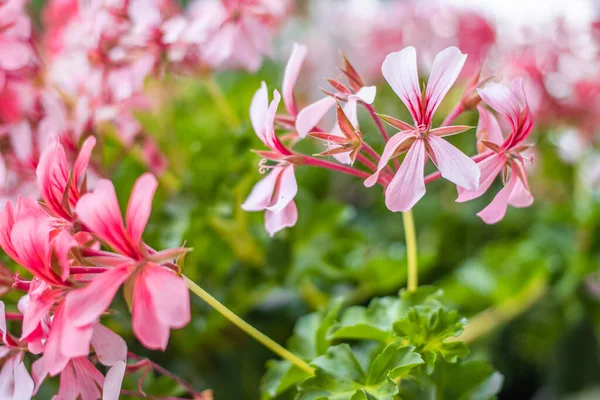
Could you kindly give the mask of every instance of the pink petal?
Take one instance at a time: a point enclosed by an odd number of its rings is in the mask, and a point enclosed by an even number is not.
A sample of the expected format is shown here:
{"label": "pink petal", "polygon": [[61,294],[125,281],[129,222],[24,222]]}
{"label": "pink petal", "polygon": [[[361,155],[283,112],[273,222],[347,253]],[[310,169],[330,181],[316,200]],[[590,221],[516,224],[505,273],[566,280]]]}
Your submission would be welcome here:
{"label": "pink petal", "polygon": [[119,399],[122,383],[126,369],[126,363],[122,361],[118,361],[108,372],[104,383],[103,390],[102,400],[117,400]]}
{"label": "pink petal", "polygon": [[25,66],[29,61],[32,54],[31,48],[27,43],[9,39],[4,37],[0,42],[0,65],[2,69],[11,70],[15,70]]}
{"label": "pink petal", "polygon": [[96,140],[93,136],[89,136],[84,142],[80,150],[77,158],[74,164],[73,171],[73,177],[75,185],[79,184],[79,180],[82,175],[86,172],[91,156],[91,154],[96,144]]}
{"label": "pink petal", "polygon": [[60,335],[60,352],[65,356],[69,358],[83,356],[87,356],[89,353],[91,340],[93,333],[93,325],[76,326],[68,320],[63,313],[62,318],[65,318],[61,325],[62,331]]}
{"label": "pink petal", "polygon": [[45,379],[48,373],[45,367],[45,363],[44,356],[35,361],[31,365],[31,370],[32,376],[35,386],[34,390],[34,394],[35,394]]}
{"label": "pink petal", "polygon": [[56,215],[65,218],[70,218],[69,214],[63,210],[63,197],[66,190],[69,177],[69,169],[64,149],[57,137],[52,137],[48,146],[41,156],[36,171],[38,187],[45,202],[52,210]]}
{"label": "pink petal", "polygon": [[272,203],[267,209],[276,214],[288,205],[294,198],[297,193],[298,189],[297,183],[295,178],[294,167],[293,165],[289,165],[284,167],[277,182],[273,196]]}
{"label": "pink petal", "polygon": [[91,344],[100,362],[106,366],[112,366],[118,363],[126,360],[127,354],[127,346],[124,340],[118,335],[100,323],[96,323],[94,327],[93,335],[91,339]]}
{"label": "pink petal", "polygon": [[494,224],[500,221],[505,216],[509,198],[518,179],[517,175],[513,174],[509,180],[508,184],[504,187],[503,187],[490,204],[477,214],[486,224]]}
{"label": "pink petal", "polygon": [[64,282],[68,278],[70,269],[70,264],[68,258],[68,256],[72,248],[76,247],[78,243],[70,233],[66,230],[61,230],[58,235],[54,238],[53,242],[54,249],[53,254],[56,258],[61,269],[61,278]]}
{"label": "pink petal", "polygon": [[68,364],[62,372],[61,374],[58,394],[57,395],[60,400],[76,400],[78,396],[79,392],[77,383],[77,379],[75,373],[71,364]]}
{"label": "pink petal", "polygon": [[488,84],[483,88],[478,89],[478,92],[484,102],[491,106],[493,109],[507,117],[511,124],[513,130],[517,129],[521,117],[521,113],[525,105],[516,93],[504,84],[492,82]]}
{"label": "pink petal", "polygon": [[104,377],[92,363],[86,357],[79,357],[72,360],[73,368],[75,372],[77,383],[78,391],[80,394],[82,400],[96,400],[101,396],[100,389],[104,384]]}
{"label": "pink petal", "polygon": [[480,175],[479,184],[477,190],[471,191],[458,186],[457,185],[458,195],[456,202],[465,202],[473,199],[479,197],[489,189],[494,180],[502,170],[506,162],[506,158],[498,154],[495,154],[481,161],[477,164],[480,170]]}
{"label": "pink petal", "polygon": [[363,87],[359,89],[356,93],[348,96],[348,101],[361,101],[367,104],[373,104],[376,94],[376,86],[369,86],[367,87]]}
{"label": "pink petal", "polygon": [[250,117],[253,128],[258,137],[268,146],[265,135],[266,130],[265,121],[266,114],[269,106],[268,99],[268,90],[264,81],[263,81],[260,88],[253,96],[250,107]]}
{"label": "pink petal", "polygon": [[42,320],[49,312],[61,295],[61,290],[49,290],[44,291],[41,295],[37,296],[30,295],[28,304],[24,314],[23,325],[21,339],[23,340],[33,333],[36,328],[38,327]]}
{"label": "pink petal", "polygon": [[126,214],[126,225],[130,235],[133,244],[138,245],[141,243],[142,235],[148,221],[152,207],[152,202],[158,183],[155,177],[149,173],[145,173],[138,179],[133,187]]}
{"label": "pink petal", "polygon": [[250,194],[241,207],[246,211],[260,211],[265,209],[270,205],[276,185],[279,179],[279,175],[283,172],[283,168],[277,166],[255,185]]}
{"label": "pink petal", "polygon": [[479,168],[474,161],[444,139],[434,135],[429,135],[426,140],[431,150],[430,156],[440,171],[443,177],[459,186],[463,187],[469,190],[476,190],[479,184],[480,172]]}
{"label": "pink petal", "polygon": [[385,167],[394,154],[397,148],[404,143],[408,139],[414,138],[414,131],[401,131],[392,136],[387,143],[381,156],[379,161],[377,170],[375,173],[365,180],[364,185],[368,187],[374,186],[377,182],[380,173]]}
{"label": "pink petal", "polygon": [[336,102],[334,98],[330,96],[326,96],[326,97],[307,106],[298,113],[296,120],[296,129],[300,137],[303,138],[314,128],[329,110],[334,106]]}
{"label": "pink petal", "polygon": [[120,209],[113,184],[108,180],[101,180],[97,183],[94,191],[81,197],[76,207],[77,214],[80,220],[99,238],[121,254],[134,258],[137,256],[137,250],[133,246],[123,223]]}
{"label": "pink petal", "polygon": [[284,209],[277,213],[267,210],[265,212],[265,228],[271,237],[272,237],[279,231],[287,227],[291,227],[295,225],[297,221],[298,216],[297,209],[295,202],[291,201]]}
{"label": "pink petal", "polygon": [[151,291],[147,287],[144,277],[144,270],[136,278],[134,284],[134,288],[132,314],[132,325],[135,335],[142,344],[149,349],[159,349],[164,351],[167,347],[170,330],[169,326],[158,319]]}
{"label": "pink petal", "polygon": [[529,206],[533,203],[534,199],[530,192],[528,185],[527,179],[527,175],[522,160],[520,163],[516,162],[511,163],[512,170],[512,174],[515,174],[515,168],[518,168],[520,171],[520,175],[525,179],[525,183],[519,178],[517,180],[508,200],[509,205],[519,208],[524,208]]}
{"label": "pink petal", "polygon": [[12,204],[9,200],[4,206],[4,209],[0,213],[0,245],[6,254],[15,261],[20,264],[19,256],[13,246],[11,238],[11,234],[15,221],[15,211]]}
{"label": "pink petal", "polygon": [[436,55],[432,68],[426,90],[426,94],[427,104],[424,118],[426,125],[430,125],[432,117],[439,105],[458,77],[466,61],[467,55],[462,53],[457,47],[451,46],[442,51]]}
{"label": "pink petal", "polygon": [[14,387],[13,400],[27,400],[31,399],[34,391],[34,383],[25,366],[22,361],[15,360],[13,375],[14,377]]}
{"label": "pink petal", "polygon": [[129,264],[123,266],[111,269],[96,275],[94,279],[86,287],[72,291],[66,297],[65,302],[65,306],[69,321],[78,326],[84,326],[90,324],[95,323],[103,312],[109,307],[117,291],[123,282],[126,280],[130,273]]}
{"label": "pink petal", "polygon": [[421,110],[420,105],[421,91],[419,87],[419,80],[417,66],[416,51],[414,47],[410,46],[398,52],[394,52],[387,55],[382,65],[382,72],[384,77],[396,94],[405,104],[414,120],[418,125],[421,121]]}
{"label": "pink petal", "polygon": [[277,111],[280,101],[281,97],[278,91],[274,89],[273,94],[273,98],[265,115],[265,134],[265,143],[271,150],[283,155],[291,154],[281,143],[276,135],[274,124],[275,119]]}
{"label": "pink petal", "polygon": [[476,135],[479,140],[485,140],[495,144],[501,146],[504,141],[504,138],[501,129],[497,120],[493,114],[486,108],[479,105],[477,109],[479,113],[479,120]]}
{"label": "pink petal", "polygon": [[291,116],[295,116],[297,114],[297,110],[294,98],[294,88],[301,68],[307,53],[307,49],[306,46],[296,43],[294,43],[292,52],[285,69],[282,87],[282,95],[284,104],[288,112]]}
{"label": "pink petal", "polygon": [[399,211],[404,212],[409,210],[423,197],[426,192],[424,178],[424,167],[426,159],[425,145],[424,140],[418,139],[413,144],[408,151],[406,156],[399,169],[387,188],[385,195],[385,201],[386,205],[391,211],[395,212]]}
{"label": "pink petal", "polygon": [[53,319],[50,332],[46,343],[45,343],[43,359],[44,359],[44,368],[51,376],[55,376],[63,370],[70,359],[62,353],[61,348],[64,320],[64,307],[62,305],[58,307]]}
{"label": "pink petal", "polygon": [[185,282],[182,278],[171,271],[157,265],[149,265],[144,268],[143,276],[137,280],[143,279],[147,289],[151,296],[154,307],[154,311],[161,322],[172,328],[178,329],[183,327],[189,323],[190,319],[190,304],[189,291]]}

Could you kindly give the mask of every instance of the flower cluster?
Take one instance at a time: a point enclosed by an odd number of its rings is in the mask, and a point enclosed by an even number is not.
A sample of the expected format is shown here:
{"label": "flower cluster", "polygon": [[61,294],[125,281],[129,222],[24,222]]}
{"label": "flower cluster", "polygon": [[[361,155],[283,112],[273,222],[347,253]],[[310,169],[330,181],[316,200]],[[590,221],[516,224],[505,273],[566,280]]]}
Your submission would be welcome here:
{"label": "flower cluster", "polygon": [[[268,147],[269,151],[257,151],[263,158],[260,171],[273,170],[256,185],[242,207],[248,211],[265,210],[265,227],[271,235],[285,227],[293,226],[298,218],[294,198],[298,189],[294,173],[296,166],[307,165],[323,167],[365,178],[364,185],[369,187],[379,184],[384,188],[386,206],[392,211],[409,211],[426,193],[426,183],[442,177],[456,184],[459,196],[456,201],[463,202],[480,196],[489,189],[496,176],[501,173],[505,187],[497,194],[492,203],[478,214],[487,223],[496,223],[504,217],[508,205],[527,208],[533,201],[528,184],[524,153],[529,147],[524,143],[532,132],[533,118],[526,99],[522,80],[514,80],[511,87],[487,80],[481,81],[477,72],[452,112],[437,129],[432,126],[434,113],[461,73],[467,57],[457,47],[449,47],[436,55],[426,87],[422,91],[419,79],[415,47],[408,47],[388,55],[381,67],[384,78],[408,109],[413,121],[408,123],[394,117],[376,114],[372,105],[376,91],[375,86],[365,86],[358,73],[346,59],[342,74],[348,83],[329,79],[334,91],[325,91],[326,97],[297,111],[293,90],[306,50],[305,46],[295,45],[285,71],[282,91],[287,115],[278,115],[277,110],[281,95],[276,89],[270,105],[265,83],[254,96],[250,109],[250,114],[255,132]],[[471,158],[442,138],[467,131],[471,127],[451,124],[460,114],[476,107],[480,117],[476,137],[480,153]],[[375,120],[386,143],[381,155],[365,142],[358,127],[357,108],[360,103]],[[339,163],[332,163],[295,152],[291,146],[308,135],[328,142],[328,149],[319,156],[333,155]],[[319,122],[337,102],[337,126],[327,132],[318,126]],[[496,118],[481,100],[508,122],[511,131],[504,135]],[[440,171],[425,178],[424,169],[429,158]],[[286,131],[287,145],[275,134],[276,126]],[[389,138],[382,121],[392,126],[398,132]],[[367,171],[343,164],[353,164],[356,159]],[[401,163],[394,159],[405,153]],[[393,158],[394,166],[388,164]]]}
{"label": "flower cluster", "polygon": [[[176,260],[186,252],[185,247],[158,251],[144,243],[142,236],[149,217],[157,181],[150,173],[143,174],[135,183],[123,221],[113,184],[108,180],[99,180],[92,191],[88,190],[87,169],[96,140],[92,136],[86,139],[71,167],[63,146],[55,136],[42,153],[36,172],[37,184],[42,201],[21,196],[16,202],[8,201],[0,214],[0,246],[11,259],[34,277],[26,281],[17,274],[12,282],[5,282],[6,287],[25,292],[19,303],[19,312],[6,313],[3,304],[0,316],[4,363],[0,374],[7,383],[2,398],[25,399],[35,393],[47,375],[60,375],[61,380],[58,398],[69,399],[80,396],[85,399],[117,399],[126,368],[127,348],[124,340],[103,325],[101,319],[107,312],[118,289],[123,286],[126,299],[131,310],[133,331],[143,345],[151,349],[166,349],[170,330],[183,327],[190,321],[189,295],[186,284],[180,276]],[[21,336],[15,336],[8,330],[5,319],[21,323]],[[37,357],[32,364],[31,378],[23,363],[26,354]],[[91,361],[96,360],[110,368],[105,378]]]}

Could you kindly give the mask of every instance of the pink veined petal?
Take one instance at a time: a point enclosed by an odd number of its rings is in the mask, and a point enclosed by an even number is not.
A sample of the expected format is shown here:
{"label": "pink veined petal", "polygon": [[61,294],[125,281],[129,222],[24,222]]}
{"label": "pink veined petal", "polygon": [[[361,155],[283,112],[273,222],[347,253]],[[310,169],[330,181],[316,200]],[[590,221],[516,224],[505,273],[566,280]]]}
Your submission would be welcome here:
{"label": "pink veined petal", "polygon": [[96,138],[90,135],[84,142],[80,150],[77,158],[74,164],[73,169],[73,177],[74,181],[73,184],[78,185],[80,177],[86,172],[91,156],[91,154],[95,146],[96,142]]}
{"label": "pink veined petal", "polygon": [[396,174],[386,189],[385,198],[385,204],[392,212],[404,212],[409,210],[425,195],[424,169],[426,158],[426,153],[424,140],[418,139],[412,145],[408,151],[404,160]]}
{"label": "pink veined petal", "polygon": [[146,287],[151,296],[154,307],[154,311],[161,322],[172,328],[178,329],[183,327],[189,323],[190,319],[190,304],[189,291],[184,280],[173,272],[157,265],[147,265],[142,273]]}
{"label": "pink veined petal", "polygon": [[132,326],[135,335],[142,344],[148,349],[165,350],[167,346],[170,332],[170,327],[158,319],[156,308],[152,294],[148,288],[144,276],[144,270],[135,277],[132,312]]}
{"label": "pink veined petal", "polygon": [[515,168],[518,168],[520,170],[520,174],[525,180],[524,182],[519,178],[516,183],[509,197],[508,204],[514,207],[520,208],[524,208],[529,206],[533,203],[534,199],[530,192],[528,185],[527,179],[527,175],[522,161],[520,162],[515,162],[511,163],[512,174],[516,174]]}
{"label": "pink veined petal", "polygon": [[24,314],[22,333],[21,340],[26,339],[39,325],[42,320],[49,312],[61,295],[60,290],[49,290],[44,291],[40,296],[30,296],[27,308]]}
{"label": "pink veined petal", "polygon": [[154,195],[158,185],[156,178],[151,173],[145,173],[138,179],[134,185],[129,201],[126,214],[126,226],[133,244],[138,247],[142,239],[142,235],[148,221],[151,212]]}
{"label": "pink veined petal", "polygon": [[314,128],[329,110],[334,106],[336,102],[334,98],[330,96],[327,96],[322,99],[309,105],[301,110],[298,114],[296,120],[296,129],[300,137],[303,138]]}
{"label": "pink veined petal", "polygon": [[59,389],[57,396],[60,400],[76,400],[79,393],[76,376],[72,365],[69,363],[64,369],[61,374],[60,380]]}
{"label": "pink veined petal", "polygon": [[295,116],[297,114],[297,110],[294,97],[294,88],[301,68],[307,53],[307,47],[301,44],[294,43],[292,52],[285,69],[282,87],[282,95],[284,104],[288,112],[291,116]]}
{"label": "pink veined petal", "polygon": [[241,207],[246,211],[260,211],[266,209],[271,203],[273,195],[279,176],[283,171],[283,167],[276,167],[255,185],[250,194]]}
{"label": "pink veined petal", "polygon": [[286,207],[294,198],[297,193],[298,189],[294,171],[294,165],[289,165],[284,167],[276,184],[271,205],[266,208],[276,214]]}
{"label": "pink veined petal", "polygon": [[11,236],[12,229],[14,225],[15,221],[15,211],[12,204],[9,200],[4,206],[4,209],[0,213],[0,246],[8,256],[18,263],[21,264],[19,257],[12,243]]}
{"label": "pink veined petal", "polygon": [[22,361],[17,361],[15,358],[14,371],[14,387],[13,400],[28,400],[32,397],[34,389],[34,383],[25,366]]}
{"label": "pink veined petal", "polygon": [[48,373],[45,367],[45,363],[44,356],[35,361],[31,365],[31,372],[34,383],[35,384],[34,393],[35,394],[45,379]]}
{"label": "pink veined petal", "polygon": [[414,47],[410,46],[398,52],[394,52],[387,55],[382,65],[382,73],[385,79],[392,88],[398,97],[401,99],[408,109],[416,124],[420,124],[422,119],[420,103],[421,93],[419,86],[419,81],[417,65],[416,51]]}
{"label": "pink veined petal", "polygon": [[70,233],[66,230],[61,230],[58,235],[54,238],[53,243],[54,250],[53,254],[57,257],[58,262],[61,269],[61,278],[64,282],[68,278],[70,270],[70,266],[68,258],[69,253],[73,247],[77,247],[78,243]]}
{"label": "pink veined petal", "polygon": [[86,287],[72,291],[66,296],[65,303],[66,313],[70,322],[78,326],[84,326],[90,324],[95,323],[103,312],[109,307],[118,289],[130,274],[129,264],[124,266],[113,268],[99,274]]}
{"label": "pink veined petal", "polygon": [[6,344],[7,329],[6,318],[5,309],[5,305],[3,301],[0,301],[0,333],[2,336],[4,344],[5,342]]}
{"label": "pink veined petal", "polygon": [[113,184],[108,180],[103,179],[97,183],[94,191],[81,197],[76,207],[77,214],[80,220],[97,236],[115,250],[124,255],[136,258],[137,254],[137,250],[132,244],[123,222],[118,202]]}
{"label": "pink veined petal", "polygon": [[524,105],[516,94],[510,88],[503,84],[494,82],[488,84],[483,88],[477,89],[477,90],[483,101],[489,105],[498,112],[506,116],[510,122],[513,132],[517,129]]}
{"label": "pink veined petal", "polygon": [[100,323],[94,325],[93,334],[91,340],[91,344],[100,362],[106,366],[112,366],[121,361],[125,361],[127,356],[127,346],[124,340],[118,335]]}
{"label": "pink veined petal", "polygon": [[27,43],[15,40],[11,40],[4,37],[0,42],[0,66],[6,70],[13,70],[18,69],[26,65],[29,61],[32,54],[31,49]]}
{"label": "pink veined petal", "polygon": [[354,94],[349,95],[348,98],[349,101],[362,101],[367,104],[373,104],[376,94],[376,86],[366,86],[361,88]]}
{"label": "pink veined petal", "polygon": [[89,352],[91,340],[93,333],[93,325],[76,326],[69,321],[63,313],[62,318],[64,318],[61,325],[62,331],[60,335],[60,352],[65,356],[69,358],[83,356],[87,356]]}
{"label": "pink veined petal", "polygon": [[409,139],[414,138],[414,131],[401,131],[392,136],[388,142],[387,142],[379,161],[377,170],[374,174],[369,177],[364,181],[364,186],[369,187],[374,186],[377,182],[379,175],[381,171],[387,164],[392,157],[398,147],[402,144]]}
{"label": "pink veined petal", "polygon": [[272,238],[276,233],[285,228],[294,226],[297,222],[298,214],[296,205],[294,201],[291,201],[285,208],[278,213],[274,213],[268,210],[265,211],[265,228]]}
{"label": "pink veined petal", "polygon": [[494,224],[500,221],[505,216],[508,204],[509,198],[518,179],[517,175],[513,174],[509,180],[508,184],[504,187],[503,187],[490,204],[477,214],[486,224]]}
{"label": "pink veined petal", "polygon": [[122,361],[119,361],[107,372],[103,388],[102,400],[117,400],[119,399],[122,383],[126,369],[126,363]]}
{"label": "pink veined petal", "polygon": [[434,135],[429,135],[426,140],[432,153],[430,156],[440,171],[443,177],[459,186],[463,187],[469,190],[476,190],[479,184],[480,172],[479,168],[474,161],[448,142],[441,138]]}
{"label": "pink veined petal", "polygon": [[471,191],[458,186],[457,185],[458,197],[455,202],[465,202],[479,197],[489,189],[495,179],[502,170],[506,162],[506,158],[503,155],[495,154],[481,161],[477,164],[480,170],[480,175],[479,184],[477,190]]}
{"label": "pink veined petal", "polygon": [[103,387],[105,381],[104,377],[92,363],[85,357],[79,357],[72,360],[73,368],[75,372],[78,390],[82,400],[97,400],[101,395],[100,388]]}
{"label": "pink veined petal", "polygon": [[268,146],[265,134],[266,130],[265,119],[266,114],[269,107],[268,98],[268,90],[265,82],[263,81],[259,90],[257,90],[252,99],[250,107],[250,117],[253,128],[257,136]]}
{"label": "pink veined petal", "polygon": [[433,115],[443,99],[450,89],[458,77],[466,61],[467,55],[462,53],[457,47],[451,46],[438,53],[435,58],[427,85],[426,92],[426,109],[423,123],[429,126]]}
{"label": "pink veined petal", "polygon": [[63,354],[61,350],[62,335],[63,331],[63,326],[65,323],[63,316],[64,312],[64,306],[60,305],[57,309],[52,322],[51,329],[44,347],[44,353],[43,357],[44,361],[44,367],[48,374],[54,376],[61,372],[67,365],[70,358]]}
{"label": "pink veined petal", "polygon": [[64,149],[57,137],[52,137],[48,146],[41,156],[36,171],[38,187],[45,202],[57,215],[69,219],[69,215],[63,211],[62,201],[69,177],[69,170]]}
{"label": "pink veined petal", "polygon": [[277,111],[281,98],[280,94],[277,90],[273,90],[273,98],[265,115],[265,133],[266,143],[268,147],[272,150],[281,154],[286,155],[290,154],[288,150],[281,143],[276,135],[274,124],[275,119]]}
{"label": "pink veined petal", "polygon": [[477,109],[479,113],[479,120],[477,128],[476,137],[480,140],[485,140],[495,144],[501,146],[504,141],[504,138],[501,129],[497,120],[493,114],[486,108],[478,104]]}

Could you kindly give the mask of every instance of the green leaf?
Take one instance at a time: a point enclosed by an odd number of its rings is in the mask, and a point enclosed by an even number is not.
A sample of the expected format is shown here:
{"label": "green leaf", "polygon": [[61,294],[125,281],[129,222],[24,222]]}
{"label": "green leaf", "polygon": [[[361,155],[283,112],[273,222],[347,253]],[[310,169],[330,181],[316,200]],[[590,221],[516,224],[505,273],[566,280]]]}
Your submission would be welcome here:
{"label": "green leaf", "polygon": [[456,341],[450,342],[444,341],[450,337],[456,337],[461,333],[466,322],[455,310],[449,311],[440,306],[417,306],[410,309],[405,318],[399,321],[394,324],[394,330],[397,336],[405,339],[412,345],[417,346],[417,351],[421,353],[426,362],[429,373],[433,370],[437,357],[442,356],[444,360],[450,363],[454,363],[460,358],[465,357],[468,353],[468,348],[462,342]]}
{"label": "green leaf", "polygon": [[313,400],[317,399],[330,400],[392,400],[399,389],[393,379],[407,375],[411,369],[424,363],[421,358],[412,347],[391,344],[385,347],[373,360],[369,368],[368,375],[364,372],[353,351],[348,344],[341,344],[330,348],[325,355],[314,360],[312,364],[315,368],[315,375],[304,380],[299,387],[300,392],[296,400]]}
{"label": "green leaf", "polygon": [[285,392],[301,380],[307,376],[306,372],[294,366],[288,360],[270,360],[267,364],[268,371],[263,377],[261,381],[261,400],[269,400],[274,398]]}
{"label": "green leaf", "polygon": [[402,291],[400,293],[399,298],[390,297],[378,298],[372,300],[367,308],[358,306],[349,308],[343,313],[340,323],[332,328],[331,335],[331,339],[367,339],[388,342],[393,340],[393,326],[395,322],[405,317],[410,307],[416,305],[422,305],[427,304],[436,305],[440,304],[438,300],[442,296],[442,291],[434,287],[428,286],[423,286],[414,292]]}

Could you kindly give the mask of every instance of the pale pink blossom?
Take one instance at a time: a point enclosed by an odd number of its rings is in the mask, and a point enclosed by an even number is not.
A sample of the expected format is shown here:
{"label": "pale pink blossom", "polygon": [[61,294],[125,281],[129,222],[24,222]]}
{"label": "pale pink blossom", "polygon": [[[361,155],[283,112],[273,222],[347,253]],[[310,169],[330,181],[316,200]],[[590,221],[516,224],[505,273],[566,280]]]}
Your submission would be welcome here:
{"label": "pale pink blossom", "polygon": [[134,333],[145,346],[152,349],[166,349],[170,330],[181,328],[190,321],[189,291],[183,279],[170,268],[161,264],[185,253],[185,249],[166,250],[162,252],[157,252],[146,246],[142,239],[142,235],[150,215],[153,196],[157,186],[157,180],[150,174],[145,174],[139,178],[134,187],[128,205],[124,224],[113,184],[106,179],[98,182],[94,191],[83,196],[76,205],[76,212],[79,219],[89,232],[119,254],[106,254],[100,261],[111,269],[99,274],[84,288],[73,291],[66,299],[68,319],[76,326],[83,327],[94,322],[110,305],[118,289],[125,281],[129,280],[128,286],[133,291],[125,293],[132,303],[132,316]]}
{"label": "pale pink blossom", "polygon": [[482,135],[478,136],[486,148],[485,152],[490,156],[477,163],[481,171],[479,186],[476,190],[469,190],[459,187],[457,202],[464,202],[478,197],[487,191],[497,176],[502,173],[504,186],[489,205],[477,214],[485,223],[492,224],[498,222],[504,217],[508,205],[520,208],[527,207],[533,203],[533,198],[530,192],[524,160],[522,153],[529,147],[523,144],[532,131],[533,119],[527,103],[522,80],[514,80],[511,88],[498,83],[490,83],[478,91],[482,100],[507,119],[511,128],[510,132],[505,139],[494,116],[485,108],[479,106],[480,118],[478,132],[487,132],[482,141]]}
{"label": "pale pink blossom", "polygon": [[388,122],[393,120],[392,125],[401,130],[387,142],[379,162],[377,171],[365,181],[365,186],[372,186],[377,182],[379,174],[391,158],[406,151],[406,157],[386,190],[385,197],[386,206],[392,211],[408,211],[425,195],[424,166],[429,157],[440,171],[442,176],[459,186],[473,190],[477,189],[480,173],[475,162],[441,137],[463,132],[470,127],[463,126],[448,126],[432,129],[433,115],[444,97],[456,80],[466,59],[466,55],[461,53],[456,47],[449,47],[436,56],[426,89],[422,92],[420,88],[415,48],[408,47],[398,52],[389,54],[382,66],[382,72],[386,80],[408,109],[413,119],[413,125],[388,117]]}
{"label": "pale pink blossom", "polygon": [[[265,227],[268,233],[272,236],[283,228],[295,225],[298,215],[294,198],[298,190],[294,170],[294,165],[291,161],[292,153],[287,147],[283,145],[275,133],[274,122],[278,106],[281,98],[278,91],[274,89],[274,98],[269,105],[268,98],[268,91],[264,81],[261,87],[254,95],[250,108],[250,114],[253,127],[256,134],[270,150],[257,152],[265,158],[261,163],[261,170],[271,169],[267,176],[257,183],[242,206],[245,211],[260,211],[265,210]],[[266,166],[266,159],[276,162],[276,166]]]}

